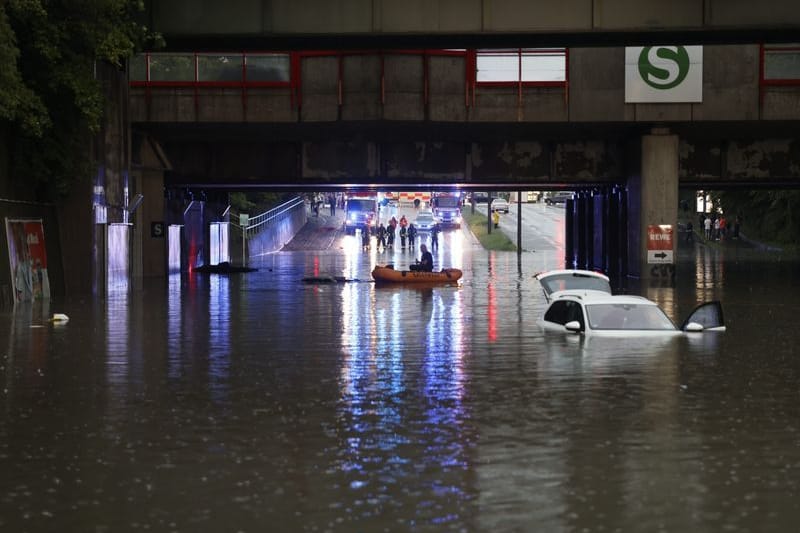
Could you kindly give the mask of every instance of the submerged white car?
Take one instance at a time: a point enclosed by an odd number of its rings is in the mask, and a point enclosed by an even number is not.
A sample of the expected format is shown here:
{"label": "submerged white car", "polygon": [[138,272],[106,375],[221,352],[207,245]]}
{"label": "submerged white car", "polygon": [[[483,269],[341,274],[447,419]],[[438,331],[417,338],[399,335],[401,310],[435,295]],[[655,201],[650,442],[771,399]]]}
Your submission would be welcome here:
{"label": "submerged white car", "polygon": [[717,301],[707,302],[698,306],[678,328],[657,304],[641,296],[611,294],[608,278],[602,274],[589,271],[564,270],[544,273],[537,276],[550,303],[541,322],[542,327],[546,330],[575,333],[590,336],[621,336],[625,337],[680,334],[684,332],[724,331],[725,327],[721,303]]}

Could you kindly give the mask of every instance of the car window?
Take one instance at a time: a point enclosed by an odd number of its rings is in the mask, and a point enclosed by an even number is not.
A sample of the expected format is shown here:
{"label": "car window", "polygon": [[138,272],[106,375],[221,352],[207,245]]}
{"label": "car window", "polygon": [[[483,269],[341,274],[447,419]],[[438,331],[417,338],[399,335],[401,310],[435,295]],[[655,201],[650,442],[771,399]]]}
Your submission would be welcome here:
{"label": "car window", "polygon": [[554,302],[547,311],[543,320],[563,325],[568,322],[577,320],[583,329],[584,325],[583,312],[580,305],[576,302],[568,300]]}
{"label": "car window", "polygon": [[550,307],[545,314],[544,319],[546,321],[564,325],[566,322],[566,301],[555,301]]}
{"label": "car window", "polygon": [[686,319],[680,329],[685,329],[688,323],[693,322],[701,324],[706,329],[724,327],[724,321],[721,303],[717,301],[712,301],[699,305]]}
{"label": "car window", "polygon": [[590,326],[594,330],[676,330],[675,326],[659,307],[654,305],[641,305],[625,303],[626,304],[592,304],[585,306]]}

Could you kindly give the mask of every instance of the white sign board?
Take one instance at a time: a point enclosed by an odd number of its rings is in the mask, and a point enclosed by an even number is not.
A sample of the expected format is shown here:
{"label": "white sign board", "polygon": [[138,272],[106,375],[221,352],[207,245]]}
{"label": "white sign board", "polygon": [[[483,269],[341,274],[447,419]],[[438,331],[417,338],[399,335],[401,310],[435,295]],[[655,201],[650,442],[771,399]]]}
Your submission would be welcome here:
{"label": "white sign board", "polygon": [[646,47],[625,47],[625,103],[679,103],[702,102],[702,66],[703,50],[702,46],[650,46]]}
{"label": "white sign board", "polygon": [[648,250],[647,255],[647,264],[674,264],[674,254],[672,250],[656,251],[652,250]]}
{"label": "white sign board", "polygon": [[244,228],[248,227],[249,223],[249,214],[240,214],[239,217],[239,225]]}

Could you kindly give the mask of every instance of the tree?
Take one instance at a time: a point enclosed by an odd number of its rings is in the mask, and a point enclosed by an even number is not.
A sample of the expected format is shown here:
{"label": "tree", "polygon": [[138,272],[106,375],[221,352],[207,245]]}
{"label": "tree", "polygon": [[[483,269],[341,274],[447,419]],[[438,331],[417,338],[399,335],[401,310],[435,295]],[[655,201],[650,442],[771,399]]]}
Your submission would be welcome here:
{"label": "tree", "polygon": [[9,131],[12,175],[33,185],[40,199],[53,199],[67,192],[72,181],[79,177],[92,174],[92,158],[88,147],[91,136],[101,126],[105,103],[100,83],[95,76],[95,62],[105,61],[122,69],[126,59],[148,44],[156,45],[161,39],[135,20],[144,7],[142,0],[6,0],[0,7],[0,126]]}
{"label": "tree", "polygon": [[800,212],[800,191],[794,190],[731,190],[717,193],[715,201],[720,206],[727,217],[732,218],[738,216],[743,220],[743,230],[748,236],[760,240],[780,244],[797,243],[797,237],[800,233],[800,218],[794,214]]}

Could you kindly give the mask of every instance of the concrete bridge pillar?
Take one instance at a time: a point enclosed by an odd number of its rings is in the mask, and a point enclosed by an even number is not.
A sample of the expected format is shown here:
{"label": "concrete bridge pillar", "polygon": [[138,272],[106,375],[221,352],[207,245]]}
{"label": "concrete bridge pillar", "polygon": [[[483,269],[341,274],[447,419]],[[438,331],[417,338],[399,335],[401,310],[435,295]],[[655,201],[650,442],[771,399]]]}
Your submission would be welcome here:
{"label": "concrete bridge pillar", "polygon": [[[631,224],[629,238],[637,237],[636,246],[630,246],[631,258],[636,257],[638,261],[638,275],[643,278],[654,278],[674,275],[674,264],[666,265],[648,263],[648,225],[671,225],[674,238],[677,234],[679,151],[679,136],[670,133],[667,128],[653,128],[650,134],[643,136],[641,140],[641,170],[639,187],[632,187],[638,194],[631,194],[630,203],[639,203],[638,220],[633,217],[629,220]],[[672,253],[674,258],[677,240],[673,238]],[[638,223],[638,230],[633,228],[633,223]],[[631,209],[632,215],[637,210]]]}

